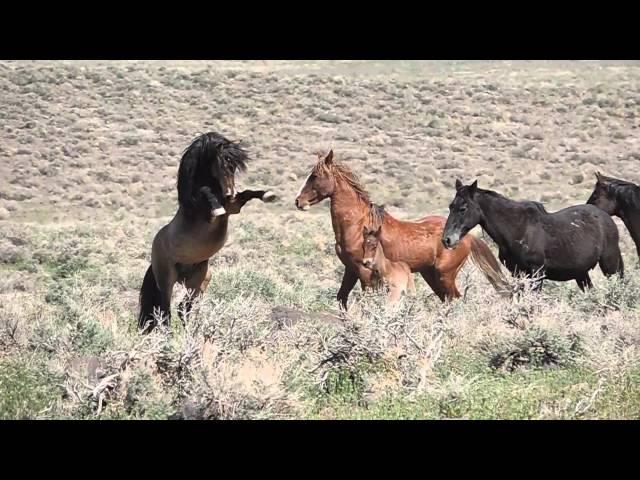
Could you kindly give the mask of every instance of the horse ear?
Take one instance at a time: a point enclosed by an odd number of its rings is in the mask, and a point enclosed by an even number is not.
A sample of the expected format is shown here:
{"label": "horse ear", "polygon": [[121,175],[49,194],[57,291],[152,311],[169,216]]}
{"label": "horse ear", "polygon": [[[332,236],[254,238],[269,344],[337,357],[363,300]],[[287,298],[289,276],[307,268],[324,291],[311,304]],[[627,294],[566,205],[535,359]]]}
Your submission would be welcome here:
{"label": "horse ear", "polygon": [[477,180],[470,185],[469,190],[471,196],[473,196],[477,190]]}
{"label": "horse ear", "polygon": [[328,154],[327,155],[324,160],[325,164],[331,164],[333,160],[333,150],[330,150]]}
{"label": "horse ear", "polygon": [[595,176],[596,178],[598,183],[601,183],[602,181],[602,177],[599,171],[597,171],[595,172]]}
{"label": "horse ear", "polygon": [[368,232],[368,229],[366,225],[363,225],[363,235],[366,236]]}
{"label": "horse ear", "polygon": [[380,225],[377,229],[375,233],[375,236],[378,237],[380,236],[382,225]]}
{"label": "horse ear", "polygon": [[460,190],[463,186],[462,182],[458,179],[456,179],[455,186],[456,190]]}

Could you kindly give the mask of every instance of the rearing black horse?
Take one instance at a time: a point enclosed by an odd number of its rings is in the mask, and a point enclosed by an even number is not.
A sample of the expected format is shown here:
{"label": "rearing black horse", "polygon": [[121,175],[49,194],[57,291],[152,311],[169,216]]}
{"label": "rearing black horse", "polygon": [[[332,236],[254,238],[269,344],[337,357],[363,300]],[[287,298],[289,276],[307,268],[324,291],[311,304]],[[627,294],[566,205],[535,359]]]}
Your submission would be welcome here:
{"label": "rearing black horse", "polygon": [[[521,272],[530,277],[539,270],[547,280],[566,281],[575,279],[581,290],[592,287],[589,272],[597,263],[606,277],[618,273],[622,278],[624,271],[623,262],[619,247],[619,236],[617,228],[611,217],[602,210],[592,205],[580,205],[566,208],[550,214],[539,202],[511,200],[493,191],[478,189],[476,180],[472,185],[465,186],[457,179],[456,184],[456,195],[450,206],[450,214],[444,229],[442,241],[446,248],[454,248],[469,230],[479,224],[498,245],[500,259],[513,274]],[[536,289],[543,287],[541,279]]]}
{"label": "rearing black horse", "polygon": [[208,262],[226,243],[228,232],[229,216],[240,213],[243,206],[252,199],[260,199],[264,202],[273,202],[276,197],[272,192],[261,190],[247,190],[235,193],[235,174],[245,170],[249,154],[236,142],[232,142],[216,132],[208,132],[197,137],[185,151],[180,162],[177,184],[179,207],[171,222],[160,229],[153,239],[150,264],[144,277],[140,292],[140,310],[138,316],[138,327],[147,333],[155,328],[158,317],[163,322],[169,323],[173,287],[177,281],[184,284],[188,291],[177,312],[182,320],[192,309],[194,301],[205,292],[211,277]]}
{"label": "rearing black horse", "polygon": [[636,246],[639,259],[640,259],[640,186],[627,181],[605,176],[597,172],[596,175],[597,182],[593,192],[587,202],[600,208],[612,216],[618,216],[623,222],[627,228]]}

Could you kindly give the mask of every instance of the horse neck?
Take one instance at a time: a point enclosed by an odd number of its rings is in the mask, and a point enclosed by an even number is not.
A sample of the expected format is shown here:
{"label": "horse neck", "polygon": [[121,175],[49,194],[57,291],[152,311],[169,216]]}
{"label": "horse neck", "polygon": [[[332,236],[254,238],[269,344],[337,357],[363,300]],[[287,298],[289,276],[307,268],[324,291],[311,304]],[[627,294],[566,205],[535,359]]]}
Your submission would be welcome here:
{"label": "horse neck", "polygon": [[369,203],[349,185],[337,179],[336,180],[336,187],[331,199],[331,213],[332,221],[336,242],[341,244],[343,241],[347,232],[354,231],[361,232],[364,217],[368,215],[370,207]]}
{"label": "horse neck", "polygon": [[497,197],[478,190],[476,194],[478,203],[482,211],[481,226],[494,241],[500,246],[506,246],[514,237],[519,237],[524,228],[523,222],[524,214],[524,208],[516,202],[503,197]]}
{"label": "horse neck", "polygon": [[637,245],[640,241],[640,211],[636,210],[626,204],[619,208],[619,213],[617,214],[621,219],[629,231],[630,235]]}
{"label": "horse neck", "polygon": [[[633,205],[633,201],[630,202],[628,199],[624,198],[622,194],[618,193],[616,198],[617,206],[614,215],[618,216],[623,222],[630,232],[634,240],[639,239],[640,241],[640,213]],[[639,193],[640,189],[638,189]]]}

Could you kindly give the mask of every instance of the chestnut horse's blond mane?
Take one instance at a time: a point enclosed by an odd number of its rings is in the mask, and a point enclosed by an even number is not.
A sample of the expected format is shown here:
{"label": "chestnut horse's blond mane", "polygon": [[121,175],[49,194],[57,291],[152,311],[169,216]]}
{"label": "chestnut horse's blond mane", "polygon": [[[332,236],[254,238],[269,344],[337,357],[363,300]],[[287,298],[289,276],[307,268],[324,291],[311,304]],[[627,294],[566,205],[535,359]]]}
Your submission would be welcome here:
{"label": "chestnut horse's blond mane", "polygon": [[374,204],[370,199],[369,193],[362,184],[357,176],[352,170],[342,163],[334,159],[331,163],[327,164],[324,160],[325,156],[318,152],[319,160],[313,169],[312,173],[318,176],[326,174],[333,176],[337,181],[342,181],[350,186],[360,199],[368,205],[369,209],[369,224],[371,228],[377,228],[383,221],[385,213],[384,206]]}
{"label": "chestnut horse's blond mane", "polygon": [[370,202],[369,194],[360,182],[357,176],[345,165],[335,160],[328,165],[324,162],[324,156],[320,156],[319,160],[313,169],[312,173],[318,176],[325,174],[332,175],[335,179],[344,181],[353,189],[362,200],[368,203]]}

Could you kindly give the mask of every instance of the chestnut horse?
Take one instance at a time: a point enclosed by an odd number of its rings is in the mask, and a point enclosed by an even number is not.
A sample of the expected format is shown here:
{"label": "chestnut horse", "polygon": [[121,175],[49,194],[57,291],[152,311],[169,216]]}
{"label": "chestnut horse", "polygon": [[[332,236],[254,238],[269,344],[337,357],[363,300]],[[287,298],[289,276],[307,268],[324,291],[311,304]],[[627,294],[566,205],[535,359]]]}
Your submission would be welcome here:
{"label": "chestnut horse", "polygon": [[265,202],[270,202],[276,199],[274,194],[267,191],[246,190],[235,194],[235,173],[246,169],[247,153],[236,143],[228,140],[215,132],[209,132],[196,138],[183,154],[178,173],[178,192],[179,208],[171,222],[160,229],[153,240],[150,265],[146,272],[140,292],[140,309],[138,317],[138,327],[147,333],[154,328],[158,317],[164,322],[169,323],[172,292],[176,282],[183,282],[189,291],[178,310],[181,319],[191,311],[194,299],[202,295],[206,289],[211,277],[207,261],[223,247],[227,239],[229,215],[238,214],[243,206],[251,199],[258,198]]}
{"label": "chestnut horse", "polygon": [[363,289],[376,287],[373,271],[363,265],[363,228],[383,226],[380,238],[386,256],[389,260],[404,262],[410,267],[412,273],[419,272],[442,302],[462,296],[456,287],[455,278],[469,255],[497,291],[502,291],[506,284],[498,262],[487,245],[483,241],[472,236],[466,237],[455,250],[446,250],[440,241],[447,218],[440,216],[428,216],[416,221],[406,221],[398,220],[388,213],[372,207],[369,195],[349,168],[333,159],[333,150],[325,157],[319,154],[319,159],[302,186],[295,200],[296,207],[303,211],[329,197],[332,222],[335,238],[335,249],[338,257],[346,268],[337,297],[342,307],[346,309],[349,294],[359,279]]}

